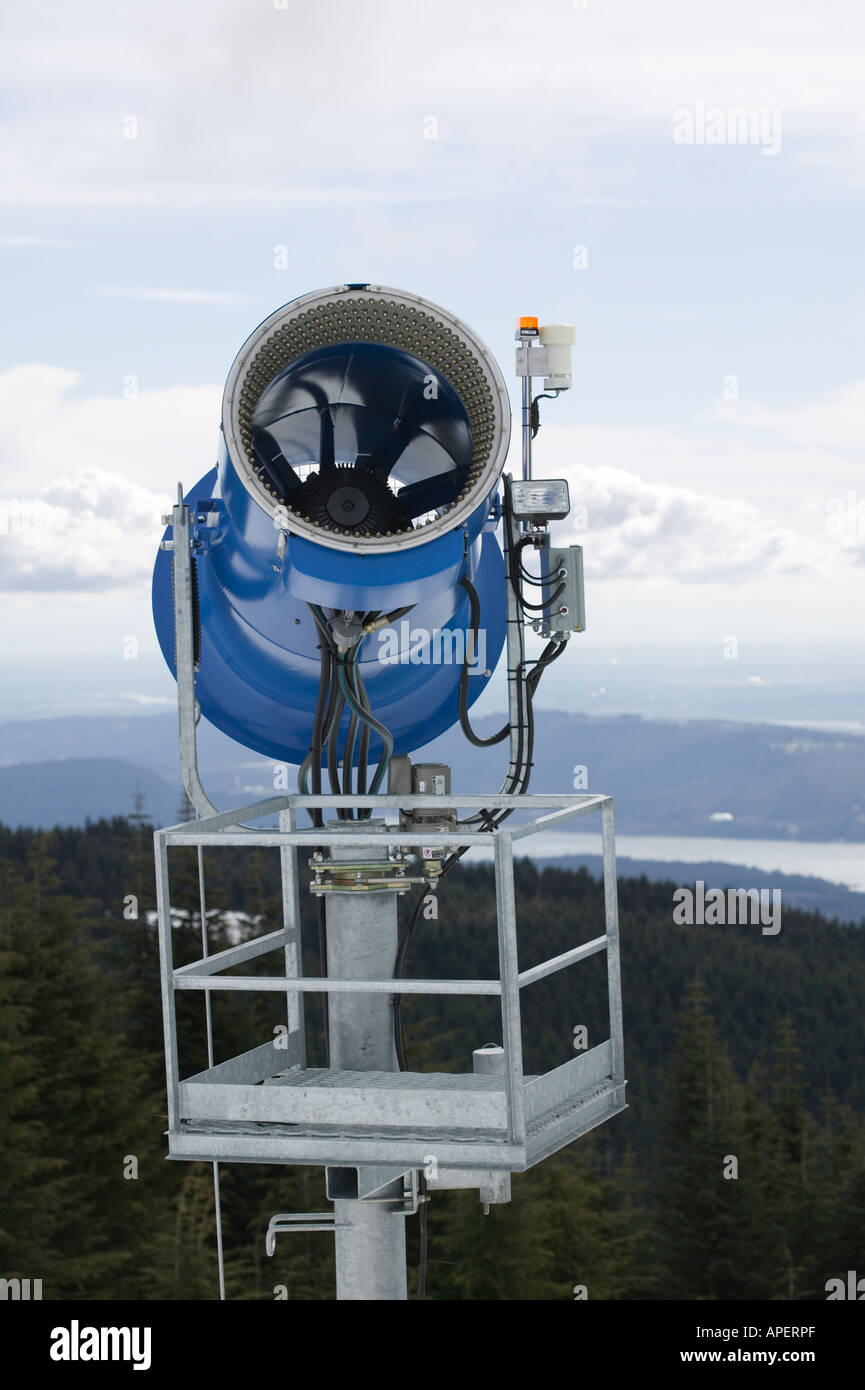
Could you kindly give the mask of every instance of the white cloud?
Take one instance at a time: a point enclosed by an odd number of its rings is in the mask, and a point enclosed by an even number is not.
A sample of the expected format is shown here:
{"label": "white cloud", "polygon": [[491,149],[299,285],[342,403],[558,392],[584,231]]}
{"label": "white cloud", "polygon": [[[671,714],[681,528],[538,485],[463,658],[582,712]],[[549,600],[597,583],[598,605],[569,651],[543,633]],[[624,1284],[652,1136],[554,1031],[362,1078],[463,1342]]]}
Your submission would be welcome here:
{"label": "white cloud", "polygon": [[732,405],[719,402],[712,418],[739,427],[747,427],[777,436],[786,443],[805,448],[829,448],[837,450],[854,450],[860,457],[863,446],[863,420],[865,416],[865,379],[861,379],[829,393],[815,403],[777,408],[749,406],[739,401]]}
{"label": "white cloud", "polygon": [[77,371],[40,364],[24,364],[0,373],[0,414],[5,422],[0,442],[0,496],[41,495],[46,485],[60,478],[75,477],[92,468],[122,477],[153,493],[172,499],[178,479],[190,486],[215,463],[221,396],[221,386],[176,387],[153,391],[118,374],[116,395],[82,395],[83,378]]}
{"label": "white cloud", "polygon": [[646,480],[631,472],[607,466],[571,464],[562,471],[568,479],[573,509],[585,507],[586,531],[563,522],[556,532],[567,543],[583,544],[586,573],[601,578],[633,578],[665,576],[691,583],[734,582],[758,576],[762,578],[800,573],[814,557],[792,530],[779,524],[748,502]]}
{"label": "white cloud", "polygon": [[102,592],[145,579],[153,566],[160,529],[159,518],[164,498],[118,476],[90,468],[79,474],[50,483],[24,514],[24,526],[4,526],[5,534],[0,535],[0,590],[18,592],[88,590]]}
{"label": "white cloud", "polygon": [[[238,6],[235,0],[160,0],[123,10],[122,38],[105,37],[117,16],[112,0],[85,0],[72,9],[54,3],[46,25],[42,7],[9,7],[1,64],[7,101],[5,173],[6,198],[13,203],[191,206],[258,198],[291,198],[342,183],[356,170],[380,196],[439,197],[445,182],[423,137],[423,118],[433,113],[449,155],[448,191],[501,192],[503,171],[529,170],[560,194],[562,170],[582,201],[658,193],[657,160],[710,190],[722,167],[739,194],[756,177],[752,164],[726,160],[727,151],[673,149],[672,112],[697,100],[729,108],[767,106],[783,112],[785,168],[811,184],[834,170],[842,186],[864,178],[850,154],[859,130],[863,68],[857,31],[862,18],[857,0],[793,10],[781,0],[730,0],[716,13],[689,0],[595,4],[582,11],[563,1],[540,12],[515,0],[439,0],[433,11],[394,0],[359,6],[352,0],[328,0],[327,5]],[[138,122],[134,139],[125,138],[123,122],[130,114]],[[609,148],[627,149],[630,157],[609,161]],[[543,93],[543,100],[521,101],[518,93]]]}
{"label": "white cloud", "polygon": [[[544,473],[568,478],[573,506],[587,508],[587,531],[557,526],[558,538],[583,544],[588,575],[633,588],[634,581],[661,580],[699,589],[747,585],[764,593],[792,581],[847,590],[852,605],[851,565],[865,557],[865,524],[861,536],[847,528],[835,537],[826,525],[826,506],[818,491],[810,504],[792,487],[790,506],[778,505],[779,481],[793,476],[790,458],[803,452],[795,445],[761,451],[753,444],[753,431],[705,421],[681,432],[608,426],[566,427],[545,424],[541,437]],[[139,392],[135,399],[117,397],[82,395],[80,373],[33,363],[0,373],[0,410],[7,425],[0,441],[0,500],[7,499],[7,532],[28,533],[0,535],[0,574],[5,589],[89,591],[138,583],[150,572],[161,530],[159,517],[171,505],[178,479],[189,490],[214,463],[221,392],[217,386]],[[766,473],[764,492],[746,487],[749,475]]]}
{"label": "white cloud", "polygon": [[183,387],[140,393],[133,399],[123,399],[120,379],[116,397],[79,395],[82,378],[78,372],[31,363],[0,373],[0,413],[5,421],[0,447],[0,586],[5,592],[106,591],[141,581],[151,571],[161,531],[160,517],[174,501],[178,479],[189,489],[215,462],[221,392],[219,387]]}

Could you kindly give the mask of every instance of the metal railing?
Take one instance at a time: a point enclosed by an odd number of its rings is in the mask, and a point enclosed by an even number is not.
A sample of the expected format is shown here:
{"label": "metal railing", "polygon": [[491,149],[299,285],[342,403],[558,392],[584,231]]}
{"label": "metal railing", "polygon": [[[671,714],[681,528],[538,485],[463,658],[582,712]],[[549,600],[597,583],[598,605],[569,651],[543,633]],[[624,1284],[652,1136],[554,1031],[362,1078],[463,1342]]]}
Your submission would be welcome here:
{"label": "metal railing", "polygon": [[[405,830],[396,822],[364,828],[364,821],[352,827],[352,843],[358,846],[438,847],[447,852],[461,846],[492,848],[494,860],[499,973],[497,979],[338,979],[301,975],[298,851],[328,842],[328,828],[296,828],[297,811],[341,807],[383,812],[440,810],[442,798],[428,795],[390,795],[358,796],[284,795],[155,832],[157,898],[168,1095],[169,1133],[177,1133],[182,1118],[175,1004],[177,991],[223,991],[283,993],[287,997],[287,1028],[301,1065],[305,1065],[302,1000],[305,994],[342,992],[429,995],[495,996],[500,998],[508,1145],[525,1148],[527,1140],[527,1096],[536,1115],[542,1098],[563,1104],[600,1071],[623,1103],[624,1065],[613,805],[611,797],[594,794],[546,795],[448,795],[447,808],[550,812],[504,830]],[[218,847],[223,846],[274,847],[281,852],[284,927],[177,968],[173,966],[168,850],[177,846]],[[605,934],[520,971],[518,957],[513,860],[515,843],[595,811],[601,816],[605,914]],[[607,953],[610,1040],[546,1075],[526,1083],[523,1071],[520,996],[523,989],[600,952]],[[279,948],[284,951],[285,974],[230,976],[221,972]],[[266,1044],[234,1061],[258,1058],[232,1079],[265,1079],[261,1057],[271,1045]],[[232,1063],[213,1064],[211,1056],[209,1069],[194,1080],[219,1080]],[[250,828],[247,822],[277,814],[278,828]]]}

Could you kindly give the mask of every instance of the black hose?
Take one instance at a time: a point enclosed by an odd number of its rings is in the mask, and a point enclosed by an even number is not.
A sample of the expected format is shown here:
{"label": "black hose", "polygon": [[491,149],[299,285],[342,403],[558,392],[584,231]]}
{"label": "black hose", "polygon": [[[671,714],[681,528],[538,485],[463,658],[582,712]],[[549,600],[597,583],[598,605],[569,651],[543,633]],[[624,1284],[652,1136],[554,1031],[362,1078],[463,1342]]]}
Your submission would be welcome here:
{"label": "black hose", "polygon": [[[467,739],[475,746],[486,747],[495,745],[507,738],[510,731],[510,723],[505,724],[495,735],[484,738],[477,735],[471,727],[468,710],[469,653],[467,641],[458,690],[458,705],[460,726]],[[480,624],[480,604],[476,589],[466,575],[458,582],[468,595],[470,608],[470,618],[469,631],[472,637],[472,649],[476,654]]]}
{"label": "black hose", "polygon": [[[395,979],[404,978],[408,951],[413,936],[427,895],[426,889],[419,894],[406,927],[399,941],[393,973]],[[402,997],[396,994],[393,999],[394,1027],[394,1039],[399,1071],[407,1071],[403,1028]]]}
{"label": "black hose", "polygon": [[344,795],[350,796],[352,792],[354,749],[358,725],[358,715],[352,711],[350,717],[346,736],[343,759],[343,766],[342,789]]}
{"label": "black hose", "polygon": [[[362,720],[358,748],[357,795],[366,795],[367,783],[368,757],[370,734],[371,730],[368,721]],[[366,712],[371,712],[370,704],[360,670],[357,660],[353,665],[352,671],[354,682],[354,690],[359,707]],[[368,809],[358,813],[361,819],[368,818],[371,813]]]}
{"label": "black hose", "polygon": [[[321,795],[321,769],[322,737],[326,708],[329,701],[333,672],[332,654],[328,645],[322,640],[321,647],[320,680],[312,734],[312,740],[309,754],[312,795]],[[311,812],[313,825],[319,827],[323,825],[323,813],[320,807]]]}
{"label": "black hose", "polygon": [[[345,703],[344,693],[340,686],[334,690],[334,701],[330,719],[329,731],[327,739],[327,763],[329,781],[332,795],[341,796],[338,765],[338,742],[341,719]],[[346,813],[343,807],[337,809],[338,818],[342,820],[346,819]]]}
{"label": "black hose", "polygon": [[368,724],[371,730],[379,735],[383,745],[382,752],[371,786],[371,792],[377,792],[383,778],[393,752],[394,740],[389,730],[366,709],[361,708],[357,701],[355,692],[351,689],[346,676],[347,661],[338,661],[338,671],[341,691],[345,702],[358,717]]}

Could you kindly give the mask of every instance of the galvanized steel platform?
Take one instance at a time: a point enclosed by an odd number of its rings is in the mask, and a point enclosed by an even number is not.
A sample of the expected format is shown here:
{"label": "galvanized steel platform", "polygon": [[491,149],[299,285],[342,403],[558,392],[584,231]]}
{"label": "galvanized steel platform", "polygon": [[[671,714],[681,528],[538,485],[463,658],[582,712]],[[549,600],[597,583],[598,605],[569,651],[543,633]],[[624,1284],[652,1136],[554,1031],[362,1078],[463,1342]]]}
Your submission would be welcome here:
{"label": "galvanized steel platform", "polygon": [[[285,796],[156,832],[158,904],[169,1099],[169,1156],[174,1159],[349,1166],[425,1167],[433,1156],[440,1171],[523,1171],[625,1108],[614,839],[611,798],[597,795],[449,797],[449,805],[517,809],[553,808],[552,813],[527,823],[496,831],[408,832],[393,824],[357,830],[357,845],[445,846],[476,844],[494,848],[500,977],[488,980],[355,980],[303,977],[300,972],[298,850],[328,842],[328,829],[296,830],[295,815],[300,808],[343,804],[391,812],[398,806],[419,810],[434,809],[437,798],[417,795],[352,797]],[[305,992],[495,995],[501,999],[504,1070],[503,1075],[329,1070],[306,1067],[302,1003]],[[176,844],[278,847],[282,865],[284,926],[280,929],[174,970],[172,960],[167,850]],[[601,814],[604,864],[605,934],[521,971],[518,966],[513,878],[513,844],[535,832],[593,811]],[[601,952],[606,953],[610,1015],[610,1038],[542,1076],[523,1076],[519,993],[533,983]],[[175,1003],[178,990],[276,992],[286,994],[287,1022],[284,1032],[247,1052],[183,1080],[178,1070]],[[280,951],[285,972],[275,975],[225,975],[226,969],[272,951]],[[279,829],[254,829],[244,823],[278,811]]]}

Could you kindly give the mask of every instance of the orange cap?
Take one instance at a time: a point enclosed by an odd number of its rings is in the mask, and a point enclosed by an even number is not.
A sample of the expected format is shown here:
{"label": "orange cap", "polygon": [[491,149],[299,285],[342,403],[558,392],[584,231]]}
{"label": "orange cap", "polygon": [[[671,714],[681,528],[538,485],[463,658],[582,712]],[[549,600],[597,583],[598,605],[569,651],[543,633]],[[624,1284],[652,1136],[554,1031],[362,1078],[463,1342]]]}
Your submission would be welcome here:
{"label": "orange cap", "polygon": [[538,318],[535,316],[521,316],[518,321],[518,329],[538,329]]}

